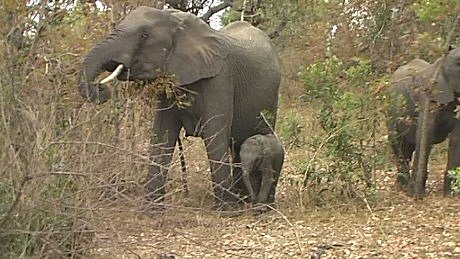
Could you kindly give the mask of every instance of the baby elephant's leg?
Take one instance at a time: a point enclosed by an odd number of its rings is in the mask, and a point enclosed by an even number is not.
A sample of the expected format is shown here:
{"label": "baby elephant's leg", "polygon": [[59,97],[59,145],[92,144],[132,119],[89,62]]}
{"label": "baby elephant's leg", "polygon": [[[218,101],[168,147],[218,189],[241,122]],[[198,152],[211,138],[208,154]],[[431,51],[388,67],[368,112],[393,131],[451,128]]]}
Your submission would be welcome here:
{"label": "baby elephant's leg", "polygon": [[250,195],[252,202],[255,202],[256,200],[256,195],[254,191],[250,177],[251,177],[250,174],[251,173],[249,169],[245,167],[244,166],[242,171],[243,171],[242,175],[244,183]]}
{"label": "baby elephant's leg", "polygon": [[274,181],[270,190],[270,192],[267,201],[268,204],[274,204],[275,200],[275,195],[277,186],[279,181],[280,175],[282,169],[284,158],[284,152],[281,146],[281,150],[280,152],[277,156],[273,158],[272,163],[273,172],[273,177]]}
{"label": "baby elephant's leg", "polygon": [[256,203],[267,203],[268,201],[269,195],[272,189],[273,185],[275,181],[275,170],[269,167],[262,167],[260,171],[262,172],[262,174],[261,185],[260,190],[257,196]]}

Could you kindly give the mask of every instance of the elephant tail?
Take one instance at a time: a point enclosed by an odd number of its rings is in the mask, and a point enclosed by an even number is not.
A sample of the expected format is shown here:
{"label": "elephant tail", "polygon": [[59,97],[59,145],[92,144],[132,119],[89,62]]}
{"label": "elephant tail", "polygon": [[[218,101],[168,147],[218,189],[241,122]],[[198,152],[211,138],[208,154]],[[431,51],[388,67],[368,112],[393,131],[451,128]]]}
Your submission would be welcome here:
{"label": "elephant tail", "polygon": [[182,142],[180,137],[178,137],[177,142],[178,142],[179,152],[179,156],[181,167],[181,172],[182,170],[181,177],[181,181],[185,191],[185,193],[188,193],[188,189],[186,177],[186,166],[184,152]]}

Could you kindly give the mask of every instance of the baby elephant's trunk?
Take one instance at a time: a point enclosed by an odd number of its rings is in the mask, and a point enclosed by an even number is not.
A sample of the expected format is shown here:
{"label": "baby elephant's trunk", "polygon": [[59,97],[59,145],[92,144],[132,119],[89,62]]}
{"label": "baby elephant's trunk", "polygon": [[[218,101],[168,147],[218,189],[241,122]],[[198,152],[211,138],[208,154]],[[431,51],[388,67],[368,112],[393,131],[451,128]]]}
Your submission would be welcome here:
{"label": "baby elephant's trunk", "polygon": [[252,202],[255,203],[257,198],[253,188],[252,185],[250,177],[250,172],[251,172],[250,168],[247,168],[243,167],[243,171],[242,175],[244,183],[246,187],[249,192],[251,199]]}

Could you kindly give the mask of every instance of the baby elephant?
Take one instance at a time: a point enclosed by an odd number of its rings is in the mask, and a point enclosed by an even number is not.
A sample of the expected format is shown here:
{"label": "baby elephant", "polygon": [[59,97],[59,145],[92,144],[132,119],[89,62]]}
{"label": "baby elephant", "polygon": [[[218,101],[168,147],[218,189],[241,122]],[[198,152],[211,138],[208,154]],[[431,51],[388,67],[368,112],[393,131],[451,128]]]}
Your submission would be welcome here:
{"label": "baby elephant", "polygon": [[241,161],[241,166],[243,173],[243,180],[250,194],[253,203],[261,203],[270,204],[274,203],[276,187],[283,163],[284,157],[284,150],[278,138],[273,134],[266,135],[255,135],[245,140],[241,147],[240,153]]}

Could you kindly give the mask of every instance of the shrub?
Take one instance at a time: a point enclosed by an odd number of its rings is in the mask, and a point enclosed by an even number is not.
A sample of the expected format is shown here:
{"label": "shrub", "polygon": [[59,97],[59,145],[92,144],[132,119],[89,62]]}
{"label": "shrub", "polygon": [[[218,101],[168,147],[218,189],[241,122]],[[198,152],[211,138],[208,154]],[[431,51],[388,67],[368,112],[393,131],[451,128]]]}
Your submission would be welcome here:
{"label": "shrub", "polygon": [[241,13],[236,11],[232,9],[229,9],[224,12],[223,13],[221,17],[221,25],[224,26],[225,26],[231,23],[239,20],[241,15]]}
{"label": "shrub", "polygon": [[283,142],[287,144],[289,148],[294,146],[299,147],[304,144],[304,140],[302,134],[302,129],[303,129],[301,116],[295,111],[290,111],[285,117],[281,118],[280,129],[280,136],[283,140]]}
{"label": "shrub", "polygon": [[460,194],[460,167],[458,167],[454,169],[448,171],[448,173],[453,179],[451,185],[452,183],[452,191],[457,194]]}
{"label": "shrub", "polygon": [[373,79],[373,69],[369,60],[363,59],[357,59],[354,65],[347,68],[334,54],[327,59],[321,60],[301,69],[300,74],[301,81],[304,85],[304,93],[300,98],[305,102],[318,108],[316,118],[321,130],[318,134],[311,136],[309,143],[315,151],[314,158],[306,160],[298,167],[304,176],[301,185],[300,189],[315,197],[309,197],[318,204],[335,197],[339,197],[347,199],[366,196],[374,191],[372,173],[379,158],[377,154],[376,141],[376,132],[381,120],[381,115],[374,93],[374,88],[368,82]]}
{"label": "shrub", "polygon": [[[70,176],[51,176],[47,179],[36,179],[28,178],[9,195],[4,195],[6,189],[12,189],[10,185],[4,184],[0,185],[1,209],[1,219],[2,229],[0,251],[5,258],[29,257],[33,256],[48,257],[59,256],[72,257],[85,255],[89,248],[88,244],[93,236],[92,230],[83,217],[84,213],[77,209],[81,202],[77,201],[77,190]],[[25,193],[34,193],[37,195],[21,195],[18,191]],[[41,190],[32,190],[39,186]]]}
{"label": "shrub", "polygon": [[[86,202],[88,197],[86,184],[80,185],[81,178],[76,172],[81,172],[78,167],[69,167],[72,162],[81,159],[82,150],[73,147],[62,149],[53,144],[71,136],[78,136],[77,128],[81,130],[88,124],[77,123],[72,113],[77,113],[77,104],[71,93],[75,92],[74,88],[76,75],[76,65],[80,62],[76,58],[84,45],[74,40],[85,38],[80,33],[86,32],[85,17],[79,12],[75,12],[75,17],[56,15],[51,10],[53,4],[25,3],[6,1],[0,10],[0,16],[5,18],[0,27],[1,32],[15,28],[19,31],[17,42],[13,39],[2,41],[4,47],[0,52],[0,97],[0,252],[1,258],[46,258],[79,257],[85,256],[90,248],[88,244],[93,238],[92,228],[87,219],[88,213]],[[73,26],[69,26],[74,20],[79,22]],[[14,14],[19,19],[10,19]],[[73,153],[72,148],[81,153]]]}

